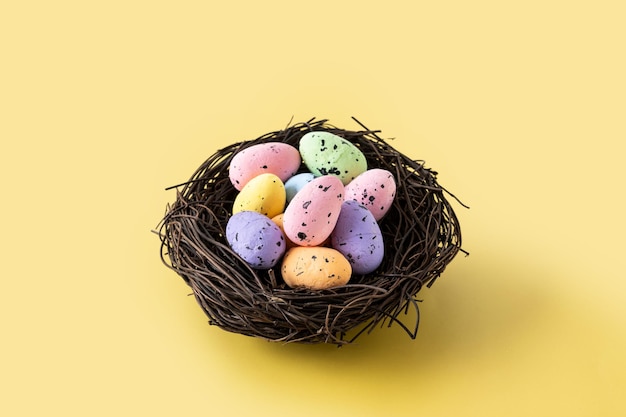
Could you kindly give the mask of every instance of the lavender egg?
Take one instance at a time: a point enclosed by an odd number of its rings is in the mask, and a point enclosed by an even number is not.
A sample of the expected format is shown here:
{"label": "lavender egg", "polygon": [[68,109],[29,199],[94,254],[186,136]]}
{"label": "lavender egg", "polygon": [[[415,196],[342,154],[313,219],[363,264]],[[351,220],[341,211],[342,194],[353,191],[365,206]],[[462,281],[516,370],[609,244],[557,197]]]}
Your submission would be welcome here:
{"label": "lavender egg", "polygon": [[364,206],[353,200],[343,202],[335,228],[331,236],[332,247],[342,253],[350,263],[355,274],[368,274],[377,269],[383,261],[384,253],[384,243],[380,228],[372,213]]}
{"label": "lavender egg", "polygon": [[226,238],[232,250],[240,256],[247,263],[253,268],[258,269],[268,269],[274,267],[280,260],[284,254],[287,246],[282,232],[278,226],[273,221],[263,214],[253,211],[243,211],[235,214],[229,219],[226,228]]}

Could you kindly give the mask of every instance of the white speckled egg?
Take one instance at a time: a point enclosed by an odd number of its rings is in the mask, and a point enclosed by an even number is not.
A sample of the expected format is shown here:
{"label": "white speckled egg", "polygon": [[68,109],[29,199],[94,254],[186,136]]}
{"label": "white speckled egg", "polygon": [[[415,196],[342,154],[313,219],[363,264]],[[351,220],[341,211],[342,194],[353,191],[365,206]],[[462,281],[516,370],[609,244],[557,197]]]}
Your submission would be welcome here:
{"label": "white speckled egg", "polygon": [[321,244],[330,236],[339,216],[343,199],[344,187],[338,177],[330,175],[326,175],[317,178],[306,184],[294,197],[285,210],[283,218],[283,225],[286,236],[295,243],[301,246],[316,246]]}
{"label": "white speckled egg", "polygon": [[301,164],[301,158],[298,149],[288,144],[280,142],[269,142],[253,145],[240,151],[233,156],[229,165],[229,177],[232,183],[237,190],[241,190],[251,179],[261,174],[267,173],[271,173],[279,177],[283,182],[295,174],[298,170]]}
{"label": "white speckled egg", "polygon": [[282,257],[286,250],[286,243],[283,234],[278,226],[267,217],[255,211],[242,211],[230,217],[226,227],[226,238],[231,248],[247,263],[252,267],[256,269],[268,269],[274,267]]}
{"label": "white speckled egg", "polygon": [[391,206],[395,197],[396,191],[396,184],[393,174],[387,170],[375,168],[366,171],[358,176],[345,187],[345,201],[355,200],[370,210],[377,221],[383,218]]}
{"label": "white speckled egg", "polygon": [[236,196],[233,206],[233,214],[243,211],[255,211],[271,218],[283,212],[286,202],[286,195],[284,185],[280,178],[273,174],[266,173],[258,176],[250,180]]}
{"label": "white speckled egg", "polygon": [[302,160],[309,170],[317,176],[328,175],[336,175],[342,182],[345,185],[362,173],[367,170],[367,162],[365,157],[361,150],[349,141],[329,132],[321,131],[319,132],[308,132],[300,139],[299,148]]}
{"label": "white speckled egg", "polygon": [[380,266],[384,257],[384,244],[380,227],[370,211],[356,201],[350,200],[343,203],[339,217],[331,238],[332,246],[346,257],[351,264],[353,272],[357,274],[367,274],[372,272]]}

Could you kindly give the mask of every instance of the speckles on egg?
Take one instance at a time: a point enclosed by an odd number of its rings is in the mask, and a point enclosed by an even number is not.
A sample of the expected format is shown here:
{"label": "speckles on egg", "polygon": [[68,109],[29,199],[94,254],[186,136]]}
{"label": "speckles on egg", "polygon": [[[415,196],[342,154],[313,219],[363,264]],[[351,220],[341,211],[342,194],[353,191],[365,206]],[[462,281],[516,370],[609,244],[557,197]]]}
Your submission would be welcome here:
{"label": "speckles on egg", "polygon": [[392,173],[386,170],[375,168],[362,173],[345,187],[345,200],[355,200],[370,210],[376,220],[381,220],[390,208],[395,198],[396,190],[396,184]]}
{"label": "speckles on egg", "polygon": [[284,185],[280,179],[276,175],[267,173],[268,174],[262,174],[250,180],[236,196],[233,205],[233,214],[243,211],[255,211],[271,218],[283,212],[286,202],[286,194]]}
{"label": "speckles on egg", "polygon": [[233,157],[229,165],[229,177],[234,187],[238,190],[242,190],[245,185],[253,178],[261,174],[267,173],[271,173],[279,177],[283,182],[295,174],[298,170],[301,164],[301,158],[298,149],[288,144],[280,142],[268,142],[250,146],[236,153]]}
{"label": "speckles on egg", "polygon": [[348,260],[338,251],[332,248],[318,247],[294,247],[285,254],[281,267],[281,274],[283,279],[288,286],[294,288],[302,287],[317,290],[332,288],[347,284],[351,278],[352,272],[352,268]]}
{"label": "speckles on egg", "polygon": [[316,178],[304,186],[295,196],[285,210],[283,223],[286,236],[295,243],[302,246],[316,246],[322,244],[332,233],[341,209],[343,191],[344,187],[340,180],[334,176],[329,175]]}
{"label": "speckles on egg", "polygon": [[258,269],[268,269],[274,267],[282,258],[287,248],[287,245],[283,234],[279,227],[267,217],[257,212],[251,211],[243,211],[231,216],[226,227],[226,238],[231,248],[247,263],[252,267]]}
{"label": "speckles on egg", "polygon": [[291,177],[285,182],[285,186],[287,202],[290,202],[297,193],[299,191],[308,183],[316,177],[312,173],[308,172],[297,174]]}
{"label": "speckles on egg", "polygon": [[372,213],[365,207],[354,200],[349,200],[342,203],[341,212],[331,238],[332,246],[344,255],[349,261],[354,272],[358,274],[367,274],[373,272],[381,264],[384,257],[384,244],[381,230]]}
{"label": "speckles on egg", "polygon": [[309,132],[300,139],[299,149],[302,160],[309,170],[317,176],[332,175],[336,176],[341,180],[344,185],[347,184],[361,173],[367,171],[367,162],[362,152],[353,144],[347,140],[329,132]]}

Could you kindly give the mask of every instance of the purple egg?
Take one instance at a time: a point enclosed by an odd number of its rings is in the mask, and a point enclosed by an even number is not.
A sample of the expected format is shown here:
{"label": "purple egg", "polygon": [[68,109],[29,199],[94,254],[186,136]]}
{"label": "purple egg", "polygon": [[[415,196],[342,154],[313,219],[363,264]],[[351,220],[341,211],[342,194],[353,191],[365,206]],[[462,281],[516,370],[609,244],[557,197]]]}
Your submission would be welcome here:
{"label": "purple egg", "polygon": [[252,211],[243,211],[235,214],[229,219],[226,228],[226,238],[232,250],[240,256],[247,263],[252,267],[256,269],[268,269],[274,267],[280,260],[284,254],[286,249],[286,242],[283,234],[279,227],[270,219],[266,216],[260,213]]}
{"label": "purple egg", "polygon": [[346,201],[342,204],[341,211],[331,238],[332,247],[342,253],[349,261],[355,274],[367,274],[372,272],[378,268],[382,262],[384,255],[384,244],[382,234],[379,225],[371,212],[364,206],[354,200]]}

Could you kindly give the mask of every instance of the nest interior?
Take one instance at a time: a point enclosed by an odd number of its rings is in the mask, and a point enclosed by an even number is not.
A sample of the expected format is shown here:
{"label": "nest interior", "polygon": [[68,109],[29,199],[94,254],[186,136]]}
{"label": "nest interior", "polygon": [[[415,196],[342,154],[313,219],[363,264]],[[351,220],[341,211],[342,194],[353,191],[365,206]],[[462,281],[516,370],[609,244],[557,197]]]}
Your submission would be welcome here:
{"label": "nest interior", "polygon": [[[176,200],[168,206],[157,230],[161,243],[161,259],[189,285],[197,301],[209,319],[209,323],[231,332],[282,342],[346,344],[379,326],[396,324],[402,327],[412,339],[416,337],[419,321],[419,311],[416,296],[423,286],[431,286],[461,249],[461,226],[446,196],[456,198],[437,183],[437,173],[424,167],[423,161],[414,160],[397,151],[375,131],[368,129],[358,121],[359,130],[351,131],[334,127],[325,120],[311,119],[262,136],[256,139],[238,142],[217,151],[202,164],[187,182],[168,188],[176,190]],[[271,270],[254,270],[231,250],[225,238],[225,229],[237,191],[229,181],[228,168],[231,159],[238,151],[255,144],[279,141],[298,147],[300,138],[309,131],[328,131],[348,140],[358,147],[367,158],[369,168],[383,168],[393,173],[397,184],[396,199],[385,217],[379,223],[385,243],[385,260],[374,273],[353,276],[347,285],[327,290],[315,291],[301,288],[293,289],[286,286],[280,277],[280,263]],[[411,308],[417,312],[407,324]]]}

